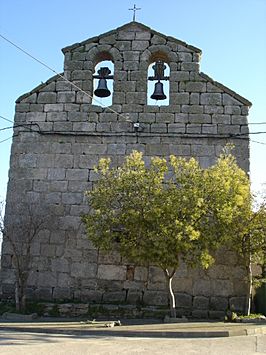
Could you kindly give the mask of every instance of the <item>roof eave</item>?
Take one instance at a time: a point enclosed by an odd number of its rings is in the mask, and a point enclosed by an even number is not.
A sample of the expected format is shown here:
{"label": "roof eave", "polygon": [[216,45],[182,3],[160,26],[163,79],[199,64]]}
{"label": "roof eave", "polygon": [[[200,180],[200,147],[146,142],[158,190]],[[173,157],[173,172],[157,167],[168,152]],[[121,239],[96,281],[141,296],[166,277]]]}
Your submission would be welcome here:
{"label": "roof eave", "polygon": [[24,94],[17,98],[15,102],[17,103],[21,103],[21,101],[22,101],[28,97],[35,93],[37,93],[43,89],[49,84],[54,81],[60,78],[65,74],[63,73],[59,74],[57,74],[54,76],[48,79],[45,83],[41,83],[41,84],[37,86],[29,92]]}
{"label": "roof eave", "polygon": [[252,106],[252,103],[248,100],[242,96],[237,93],[226,86],[216,81],[210,77],[206,74],[202,72],[200,72],[199,75],[207,81],[211,82],[212,84],[221,89],[225,92],[231,96],[235,99],[241,102],[242,104],[247,106],[250,107]]}
{"label": "roof eave", "polygon": [[149,27],[141,23],[135,21],[131,21],[131,22],[125,24],[113,30],[104,33],[98,36],[93,37],[78,43],[62,48],[62,52],[65,54],[67,52],[74,50],[79,47],[99,40],[100,39],[104,37],[109,36],[130,26],[135,25],[144,29],[145,30],[162,37],[166,39],[167,40],[171,40],[171,41],[183,46],[194,52],[198,53],[202,53],[201,49],[198,48],[188,44],[185,42],[177,39],[171,36],[168,36],[156,31]]}

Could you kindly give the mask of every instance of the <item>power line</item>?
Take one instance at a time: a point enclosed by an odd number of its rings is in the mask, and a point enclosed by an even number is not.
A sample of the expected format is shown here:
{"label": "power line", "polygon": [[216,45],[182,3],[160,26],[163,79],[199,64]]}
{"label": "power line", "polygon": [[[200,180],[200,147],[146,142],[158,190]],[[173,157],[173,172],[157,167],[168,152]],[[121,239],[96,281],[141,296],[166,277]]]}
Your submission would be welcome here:
{"label": "power line", "polygon": [[266,134],[266,131],[259,131],[257,132],[252,132],[246,133],[232,134],[232,136],[248,136],[254,134]]}
{"label": "power line", "polygon": [[14,123],[13,122],[13,121],[4,117],[0,115],[0,118],[8,122]]}
{"label": "power line", "polygon": [[250,123],[247,125],[266,125],[266,122],[255,122],[254,123]]}
{"label": "power line", "polygon": [[[27,124],[20,124],[2,128],[1,127],[0,131],[2,131],[10,129],[19,127],[23,127],[31,131],[32,132],[36,132],[42,134],[47,134],[47,132],[41,130],[39,124],[35,123],[31,123]],[[263,132],[254,132],[244,133],[234,134],[230,134],[226,137],[224,138],[231,138],[243,136],[248,136],[252,134],[266,134],[266,132],[262,131]],[[252,142],[264,145],[266,145],[266,143],[261,142],[250,139]],[[12,121],[0,115],[0,118],[13,123]],[[53,131],[50,133],[59,134],[64,134],[67,132],[57,132]],[[30,127],[34,125],[38,126],[38,130],[34,130]],[[198,137],[202,137],[205,138],[201,135],[198,135]],[[189,135],[189,133],[186,134]]]}
{"label": "power line", "polygon": [[[31,131],[36,132],[40,132],[40,128],[39,124],[35,123],[31,123],[27,124],[19,124],[7,127],[1,128],[0,131],[2,131],[15,128],[19,127],[23,127],[30,130]],[[31,129],[31,127],[32,126],[34,125],[37,126],[39,129],[39,131],[38,131]],[[30,126],[29,128],[28,126],[29,126]]]}
{"label": "power line", "polygon": [[[24,53],[26,55],[57,75],[65,81],[69,83],[78,90],[83,93],[90,98],[93,99],[93,96],[92,96],[78,86],[77,85],[66,78],[61,74],[56,71],[51,67],[44,62],[40,60],[21,47],[19,46],[9,39],[1,34],[0,33],[0,37],[6,41],[17,49]],[[126,121],[134,123],[134,122],[127,117],[120,113],[119,113],[108,106],[103,105],[104,108],[109,110],[119,116],[123,117]],[[256,122],[252,123],[249,123],[249,125],[262,125],[266,124],[266,122]],[[102,102],[94,98],[94,101],[102,105]],[[1,118],[5,119],[4,117],[0,116]],[[266,133],[264,132],[258,132],[261,133]],[[256,134],[258,133],[253,133]]]}
{"label": "power line", "polygon": [[[251,132],[247,133],[243,133],[237,134],[233,134],[234,136],[237,135],[243,135],[258,134],[265,134],[266,132]],[[0,114],[0,118],[6,121],[13,123],[13,121],[1,115]],[[261,125],[262,125],[266,124],[266,122],[260,122],[256,123],[249,123],[248,126],[252,124]],[[31,125],[33,124],[32,122]],[[75,85],[74,83],[73,85]],[[119,114],[118,112],[117,114]],[[131,120],[130,121],[131,123]]]}
{"label": "power line", "polygon": [[27,126],[32,126],[34,125],[38,127],[39,131],[41,131],[40,127],[38,123],[34,123],[30,122],[32,123],[17,124],[15,125],[13,121],[1,115],[0,114],[0,118],[8,122],[13,123],[13,124],[12,128],[11,126],[9,127],[5,127],[1,129],[0,130],[1,131],[13,128],[20,127],[24,127],[34,132],[35,132],[37,131],[33,130],[29,127]]}
{"label": "power line", "polygon": [[[0,144],[3,143],[8,140],[13,138],[14,137],[18,136],[18,134],[11,136],[1,141],[0,140]],[[266,143],[264,142],[257,141],[252,139],[250,139],[251,142],[263,145],[266,145]],[[47,132],[38,131],[31,130],[31,131],[37,133],[46,135],[44,134]],[[58,132],[54,132],[52,133],[59,134],[59,132]],[[228,136],[227,138],[229,138]]]}
{"label": "power line", "polygon": [[0,144],[8,140],[13,138],[14,137],[18,135],[13,135],[9,137],[1,141],[0,140]]}
{"label": "power line", "polygon": [[[31,123],[27,124],[19,124],[7,127],[1,128],[0,131],[2,131],[10,129],[19,127],[23,127],[29,130],[29,131],[41,134],[49,134],[45,131],[42,131],[40,128],[39,124],[35,123]],[[248,136],[251,134],[265,134],[266,132],[248,132],[250,133],[229,134],[225,137],[223,138],[231,138],[244,136]],[[52,131],[53,132],[49,132],[50,133],[53,134],[67,134],[66,132]],[[250,139],[252,142],[264,145],[266,145],[266,143],[257,141]],[[0,118],[4,119],[6,121],[14,123],[12,121],[0,115]],[[38,127],[38,130],[34,130],[30,127],[33,126],[35,126],[34,125]],[[198,137],[206,138],[206,135],[199,134]],[[189,135],[189,133],[186,134]]]}
{"label": "power line", "polygon": [[[266,123],[266,122],[257,122],[255,123],[248,123],[248,127],[250,125],[265,125]],[[0,114],[0,118],[8,122],[13,123],[13,121],[1,115]]]}
{"label": "power line", "polygon": [[[0,130],[1,131],[8,129],[19,127],[23,127],[27,129],[31,132],[36,133],[43,135],[55,134],[62,135],[78,135],[82,134],[83,135],[87,135],[86,133],[82,131],[78,132],[73,132],[49,131],[42,131],[37,123],[32,123],[28,124],[24,124],[18,125],[12,127],[8,127],[1,129]],[[199,138],[208,138],[211,136],[209,135],[203,135],[199,134],[197,135],[190,133],[189,135],[189,133],[185,135],[187,136],[191,136]],[[222,138],[236,138],[242,135],[234,134],[236,135],[231,135],[225,136]],[[250,139],[250,141],[258,144],[265,145],[266,145],[266,143]],[[0,144],[14,137],[18,136],[18,134],[17,134],[1,141],[0,140]],[[35,130],[27,126],[31,126],[34,125],[38,126],[39,130]],[[98,134],[96,132],[91,132],[91,134],[94,133]],[[262,133],[266,133],[266,132],[259,132]]]}
{"label": "power line", "polygon": [[5,127],[0,129],[0,131],[8,130],[9,129],[13,129],[13,126],[9,126],[11,127]]}
{"label": "power line", "polygon": [[56,74],[58,73],[52,68],[48,66],[48,65],[36,58],[28,52],[10,40],[1,34],[0,35],[1,39],[2,38],[9,43],[19,50],[42,65]]}
{"label": "power line", "polygon": [[254,140],[251,139],[250,141],[254,143],[261,144],[262,145],[266,145],[266,143],[264,142],[262,142]]}
{"label": "power line", "polygon": [[[90,98],[93,99],[93,97],[74,83],[72,82],[56,71],[51,67],[44,62],[40,60],[21,47],[16,44],[1,34],[0,33],[0,37],[6,41],[17,49],[22,52],[26,55],[57,75],[65,81],[69,83],[79,91],[83,93]],[[248,133],[232,134],[227,138],[241,136],[246,136],[252,134],[265,134],[266,132],[250,132]],[[133,122],[133,121],[129,119],[125,116],[123,114],[119,113],[111,108],[103,105],[103,107],[116,114],[119,116],[123,117],[126,121],[134,123]],[[256,122],[252,123],[249,123],[249,125],[265,125],[266,123],[266,122]],[[26,125],[21,125],[20,126],[24,126],[24,127],[29,129],[34,132],[43,133],[40,129],[40,126],[39,128],[39,132],[35,131],[30,128],[25,124]],[[0,115],[0,118],[6,121],[13,123],[14,122]],[[256,143],[266,145],[265,143],[256,141],[254,140],[250,140]],[[7,140],[12,138],[13,136],[1,141],[0,142],[1,143],[7,141]],[[102,105],[102,103],[98,100],[94,98],[94,101]],[[12,128],[14,128],[12,127],[7,127],[0,130],[1,131]],[[18,127],[19,125],[16,125],[18,126],[14,126],[14,127]],[[28,124],[30,125],[34,125],[35,124]],[[37,123],[36,125],[39,126]]]}
{"label": "power line", "polygon": [[[31,54],[10,40],[1,34],[0,33],[0,37],[16,48],[21,51],[32,59],[36,61],[43,66],[57,75],[65,81],[69,83],[78,90],[83,93],[90,98],[93,99],[93,97],[74,83],[69,80],[42,61],[35,57]],[[129,119],[125,116],[124,115],[119,113],[108,106],[102,106],[106,109],[107,109],[116,114],[119,116],[123,117],[125,120],[133,123],[133,121]],[[101,101],[98,100],[94,98],[94,101],[102,105]]]}

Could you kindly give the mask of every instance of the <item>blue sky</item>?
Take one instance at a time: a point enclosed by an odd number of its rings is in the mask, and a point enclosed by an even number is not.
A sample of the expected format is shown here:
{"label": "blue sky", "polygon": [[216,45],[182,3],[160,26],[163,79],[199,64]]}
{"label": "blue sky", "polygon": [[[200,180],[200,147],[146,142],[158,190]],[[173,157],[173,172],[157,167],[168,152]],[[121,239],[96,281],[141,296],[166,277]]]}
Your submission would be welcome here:
{"label": "blue sky", "polygon": [[[265,106],[266,100],[266,0],[190,0],[186,1],[174,0],[140,0],[135,4],[142,9],[137,12],[136,20],[160,32],[177,38],[202,49],[201,71],[205,73],[251,101],[253,105],[249,117],[250,127],[252,132],[266,131],[266,125],[257,125],[253,123],[266,122]],[[116,28],[132,20],[132,12],[127,9],[134,6],[134,1],[122,0],[104,0],[100,1],[80,0],[48,0],[44,1],[28,0],[0,0],[0,33],[44,62],[58,72],[63,72],[63,56],[61,48]],[[0,38],[0,115],[13,120],[16,99],[53,75],[50,71],[28,57]],[[253,134],[250,138],[265,144],[251,143],[251,179],[254,187],[259,188],[266,180],[266,134]],[[11,140],[0,143],[0,199],[5,197],[7,181]],[[10,137],[13,130],[0,131],[0,141]],[[12,125],[0,118],[0,129]]]}

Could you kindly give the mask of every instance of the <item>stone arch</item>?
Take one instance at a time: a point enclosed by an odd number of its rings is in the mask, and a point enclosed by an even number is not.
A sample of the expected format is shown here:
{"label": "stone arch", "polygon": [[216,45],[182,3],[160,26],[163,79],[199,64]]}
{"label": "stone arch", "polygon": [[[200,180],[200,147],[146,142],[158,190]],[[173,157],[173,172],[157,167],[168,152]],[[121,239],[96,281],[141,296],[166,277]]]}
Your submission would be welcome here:
{"label": "stone arch", "polygon": [[[171,61],[169,57],[169,48],[166,46],[158,46],[156,49],[155,46],[150,46],[148,50],[150,54],[148,57],[146,52],[147,60],[147,77],[153,75],[153,72],[151,75],[151,69],[154,64],[158,61],[162,61],[165,63],[166,67],[165,76],[170,76],[171,67],[170,65]],[[170,85],[169,81],[163,80],[162,82],[164,85],[164,92],[167,98],[164,100],[159,101],[161,102],[154,102],[150,97],[153,92],[155,81],[151,82],[152,81],[147,80],[147,101],[148,105],[160,104],[165,105],[169,105],[170,91]]]}
{"label": "stone arch", "polygon": [[151,53],[151,55],[149,59],[149,64],[153,63],[159,60],[161,60],[169,65],[170,61],[167,53],[164,52],[159,50],[160,51],[158,51]]}
{"label": "stone arch", "polygon": [[101,45],[97,47],[95,46],[89,49],[86,56],[87,60],[91,61],[92,63],[93,68],[100,62],[105,60],[109,60],[113,62],[114,63],[115,62],[113,52],[112,54],[111,46],[109,45]]}
{"label": "stone arch", "polygon": [[[92,77],[95,73],[95,69],[98,64],[104,61],[108,61],[112,62],[113,66],[113,70],[111,74],[112,76],[113,74],[113,81],[112,98],[114,101],[115,87],[115,83],[118,79],[118,73],[121,68],[122,58],[121,54],[118,49],[113,47],[110,45],[101,45],[97,47],[93,47],[88,51],[87,55],[87,58],[91,61],[92,65],[92,71],[91,75]],[[91,91],[93,95],[94,88],[93,81],[93,77],[92,79]]]}
{"label": "stone arch", "polygon": [[113,57],[109,52],[105,51],[102,51],[98,52],[95,56],[93,61],[94,65],[94,67],[99,63],[103,61],[110,61],[114,62]]}
{"label": "stone arch", "polygon": [[148,46],[148,50],[149,50],[151,54],[157,53],[161,53],[166,55],[168,56],[171,52],[170,48],[166,45],[153,45],[149,47]]}
{"label": "stone arch", "polygon": [[[108,67],[110,70],[110,75],[114,77],[115,66],[114,59],[112,55],[108,50],[108,48],[104,48],[102,51],[101,47],[96,54],[96,52],[94,53],[93,64],[93,68],[92,75],[99,75],[98,70],[102,67]],[[107,88],[111,91],[111,95],[107,97],[100,97],[100,98],[94,94],[95,91],[98,86],[99,82],[99,79],[96,79],[92,77],[93,78],[92,85],[92,90],[93,96],[92,103],[96,105],[105,106],[109,106],[112,104],[113,96],[113,83],[114,79],[107,79],[106,82]]]}
{"label": "stone arch", "polygon": [[122,61],[122,56],[118,49],[114,47],[113,47],[109,50],[111,51],[109,51],[113,58],[115,62]]}

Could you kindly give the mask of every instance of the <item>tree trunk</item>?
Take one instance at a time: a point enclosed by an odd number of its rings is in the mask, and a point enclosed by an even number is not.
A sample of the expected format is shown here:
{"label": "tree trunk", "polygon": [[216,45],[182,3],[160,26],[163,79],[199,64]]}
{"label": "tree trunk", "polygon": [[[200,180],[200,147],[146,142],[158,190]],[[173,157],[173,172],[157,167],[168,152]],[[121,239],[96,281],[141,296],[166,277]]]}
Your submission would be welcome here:
{"label": "tree trunk", "polygon": [[26,310],[26,300],[25,289],[24,289],[21,295],[21,310],[24,314]]}
{"label": "tree trunk", "polygon": [[245,313],[246,315],[250,315],[251,307],[252,294],[253,282],[253,278],[252,271],[251,262],[249,259],[249,265],[247,266],[248,282],[247,292],[246,299],[246,306]]}
{"label": "tree trunk", "polygon": [[169,272],[166,268],[164,271],[164,272],[166,279],[166,286],[169,298],[170,304],[170,317],[172,318],[176,318],[175,297],[172,288],[172,280],[175,273],[175,269],[170,275]]}
{"label": "tree trunk", "polygon": [[19,281],[16,281],[15,286],[15,299],[16,311],[19,312],[21,311],[20,294],[20,290]]}
{"label": "tree trunk", "polygon": [[20,280],[16,281],[15,288],[15,297],[16,311],[18,312],[22,312],[24,313],[26,309],[26,301],[25,286],[25,282],[19,279]]}
{"label": "tree trunk", "polygon": [[24,278],[21,282],[20,298],[20,302],[21,308],[22,313],[25,313],[26,309],[26,283],[27,283],[25,279]]}
{"label": "tree trunk", "polygon": [[266,255],[265,257],[265,263],[263,264],[262,271],[262,277],[265,278],[266,278]]}

